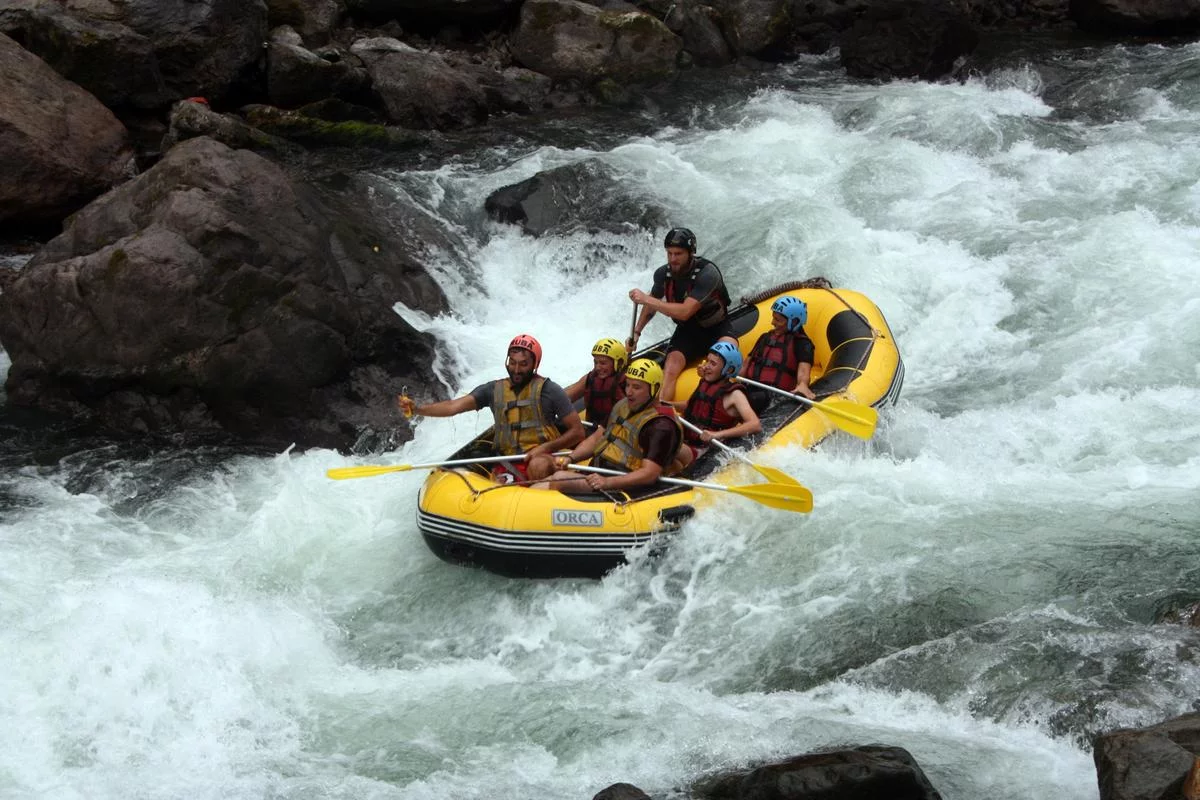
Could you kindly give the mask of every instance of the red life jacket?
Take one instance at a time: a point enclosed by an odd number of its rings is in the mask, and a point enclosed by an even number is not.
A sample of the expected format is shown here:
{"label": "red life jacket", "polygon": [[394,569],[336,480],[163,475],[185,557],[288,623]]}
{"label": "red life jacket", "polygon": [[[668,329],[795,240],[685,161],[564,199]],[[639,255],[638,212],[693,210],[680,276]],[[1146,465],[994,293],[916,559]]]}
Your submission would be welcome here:
{"label": "red life jacket", "polygon": [[584,385],[584,396],[586,417],[589,422],[600,424],[604,424],[616,403],[624,397],[624,384],[623,377],[615,373],[606,378],[600,378],[593,369],[586,377]]}
{"label": "red life jacket", "polygon": [[797,371],[800,363],[798,353],[798,340],[796,336],[787,332],[777,336],[772,330],[759,337],[748,358],[750,366],[747,377],[760,382],[777,387],[790,392],[795,388]]}
{"label": "red life jacket", "polygon": [[[683,415],[688,421],[705,430],[724,430],[738,424],[740,420],[732,415],[725,409],[723,401],[726,395],[734,391],[743,391],[743,388],[727,379],[716,381],[701,381],[689,399]],[[699,436],[689,430],[688,435],[689,441],[695,441]]]}

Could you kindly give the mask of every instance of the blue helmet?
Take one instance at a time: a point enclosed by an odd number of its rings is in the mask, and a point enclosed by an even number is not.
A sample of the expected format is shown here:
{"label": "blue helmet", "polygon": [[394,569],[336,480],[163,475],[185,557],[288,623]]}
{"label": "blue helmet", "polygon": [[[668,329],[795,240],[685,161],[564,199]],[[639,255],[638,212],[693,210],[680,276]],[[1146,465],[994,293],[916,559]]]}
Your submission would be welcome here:
{"label": "blue helmet", "polygon": [[725,363],[721,375],[723,377],[731,377],[737,374],[741,369],[743,362],[743,358],[738,348],[731,343],[723,341],[719,341],[710,347],[709,352],[714,353],[721,357]]}
{"label": "blue helmet", "polygon": [[787,330],[791,332],[799,332],[807,321],[808,313],[806,304],[797,298],[789,295],[785,295],[775,300],[771,307],[772,312],[782,314],[787,320]]}

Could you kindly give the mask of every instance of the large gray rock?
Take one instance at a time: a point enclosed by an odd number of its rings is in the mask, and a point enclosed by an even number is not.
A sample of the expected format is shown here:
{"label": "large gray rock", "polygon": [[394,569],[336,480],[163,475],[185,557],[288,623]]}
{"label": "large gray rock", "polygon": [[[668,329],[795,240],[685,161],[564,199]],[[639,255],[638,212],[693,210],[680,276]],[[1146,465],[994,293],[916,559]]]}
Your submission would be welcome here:
{"label": "large gray rock", "polygon": [[735,55],[721,28],[722,15],[712,6],[686,2],[671,5],[664,20],[668,28],[681,37],[684,50],[691,55],[694,63],[703,66],[714,67],[729,64]]}
{"label": "large gray rock", "polygon": [[1200,755],[1200,713],[1189,713],[1148,728],[1116,730],[1097,736],[1093,744],[1093,755],[1096,767],[1101,800],[1177,800],[1183,797],[1182,789]]}
{"label": "large gray rock", "polygon": [[1173,36],[1192,35],[1200,30],[1200,4],[1194,0],[1070,0],[1069,15],[1082,29],[1095,32],[1125,35],[1150,35]]}
{"label": "large gray rock", "polygon": [[8,403],[88,418],[125,431],[222,430],[277,445],[351,446],[363,432],[407,437],[407,426],[394,407],[394,394],[403,382],[436,386],[430,371],[433,345],[392,311],[396,302],[434,314],[446,309],[445,297],[417,261],[415,250],[431,238],[395,210],[376,207],[382,187],[355,186],[352,179],[324,189],[293,181],[280,168],[254,154],[199,137],[176,146],[152,170],[114,190],[74,216],[64,233],[47,244],[0,296],[0,342],[12,360],[7,381]]}
{"label": "large gray rock", "polygon": [[279,107],[291,109],[330,98],[338,98],[353,102],[361,102],[370,96],[370,79],[361,62],[356,58],[335,48],[330,48],[321,56],[304,47],[300,35],[289,26],[281,26],[273,31],[267,51],[267,91],[269,103]]}
{"label": "large gray rock", "polygon": [[327,43],[346,10],[344,0],[266,0],[269,24],[272,28],[282,25],[288,25],[301,34],[307,44],[319,46]]}
{"label": "large gray rock", "polygon": [[0,33],[0,149],[0,224],[56,222],[133,173],[133,156],[126,130],[111,112],[87,92],[59,76],[48,65]]}
{"label": "large gray rock", "polygon": [[790,41],[792,28],[790,0],[714,0],[713,4],[720,13],[725,31],[734,50],[741,55],[748,55],[767,60],[782,60],[790,54]]}
{"label": "large gray rock", "polygon": [[640,83],[665,78],[674,72],[682,41],[656,18],[643,12],[607,11],[576,0],[526,0],[521,9],[520,22],[511,39],[511,48],[514,58],[525,67],[558,80],[575,79],[591,83],[606,78],[623,83]]}
{"label": "large gray rock", "polygon": [[67,4],[50,0],[8,0],[0,18],[0,27],[49,63],[55,70],[87,89],[111,107],[157,108],[188,96],[223,97],[238,80],[260,60],[267,31],[267,11],[263,0],[127,0],[118,4],[101,0],[81,0]]}
{"label": "large gray rock", "polygon": [[629,193],[627,187],[609,166],[597,161],[585,161],[541,172],[531,178],[496,190],[485,200],[485,211],[497,221],[519,225],[525,232],[534,236],[567,234],[574,231],[627,233],[637,230],[656,230],[667,226],[668,218],[666,211],[649,200]]}
{"label": "large gray rock", "polygon": [[437,53],[422,51],[390,38],[382,37],[357,41],[350,50],[366,64],[375,91],[381,99],[389,120],[402,126],[419,129],[441,129],[469,127],[487,119],[489,113],[488,96],[476,77],[457,69]]}

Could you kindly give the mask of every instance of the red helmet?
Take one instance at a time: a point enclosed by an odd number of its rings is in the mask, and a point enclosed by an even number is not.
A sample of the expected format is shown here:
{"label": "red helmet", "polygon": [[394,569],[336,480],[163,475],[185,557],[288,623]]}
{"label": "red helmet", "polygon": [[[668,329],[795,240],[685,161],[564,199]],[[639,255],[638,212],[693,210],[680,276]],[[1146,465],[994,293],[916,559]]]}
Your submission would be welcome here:
{"label": "red helmet", "polygon": [[538,370],[542,356],[542,348],[538,341],[530,335],[526,334],[519,334],[510,341],[508,348],[510,350],[516,348],[529,351],[534,356],[534,370]]}

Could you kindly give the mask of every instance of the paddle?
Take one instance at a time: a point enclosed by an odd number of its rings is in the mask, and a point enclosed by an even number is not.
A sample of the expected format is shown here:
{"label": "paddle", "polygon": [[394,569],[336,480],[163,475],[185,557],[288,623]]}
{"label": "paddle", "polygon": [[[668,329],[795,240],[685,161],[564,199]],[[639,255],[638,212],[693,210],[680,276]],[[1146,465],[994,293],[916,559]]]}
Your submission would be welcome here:
{"label": "paddle", "polygon": [[504,455],[498,456],[443,461],[420,464],[380,465],[368,465],[353,467],[334,468],[327,470],[327,477],[336,480],[370,477],[396,472],[404,472],[419,469],[436,468],[441,467],[523,460],[524,455]]}
{"label": "paddle", "polygon": [[[659,481],[664,483],[704,489],[728,492],[746,497],[769,507],[795,512],[809,512],[812,508],[812,493],[803,486],[778,483],[771,483],[733,486],[675,478],[659,477]],[[572,464],[568,467],[573,470],[610,475],[619,475],[626,474],[619,471],[576,464]]]}
{"label": "paddle", "polygon": [[[715,438],[710,441],[720,449],[735,456],[753,468],[770,481],[797,486],[803,485],[786,473],[778,469],[757,464],[741,453],[723,442]],[[685,426],[698,434],[702,434],[703,430],[681,416],[676,415],[676,419]]]}
{"label": "paddle", "polygon": [[834,424],[841,429],[861,439],[870,439],[876,428],[878,413],[874,408],[858,403],[841,399],[832,399],[821,401],[811,400],[803,396],[741,376],[735,376],[733,380],[774,392],[788,398],[811,406],[831,416]]}

